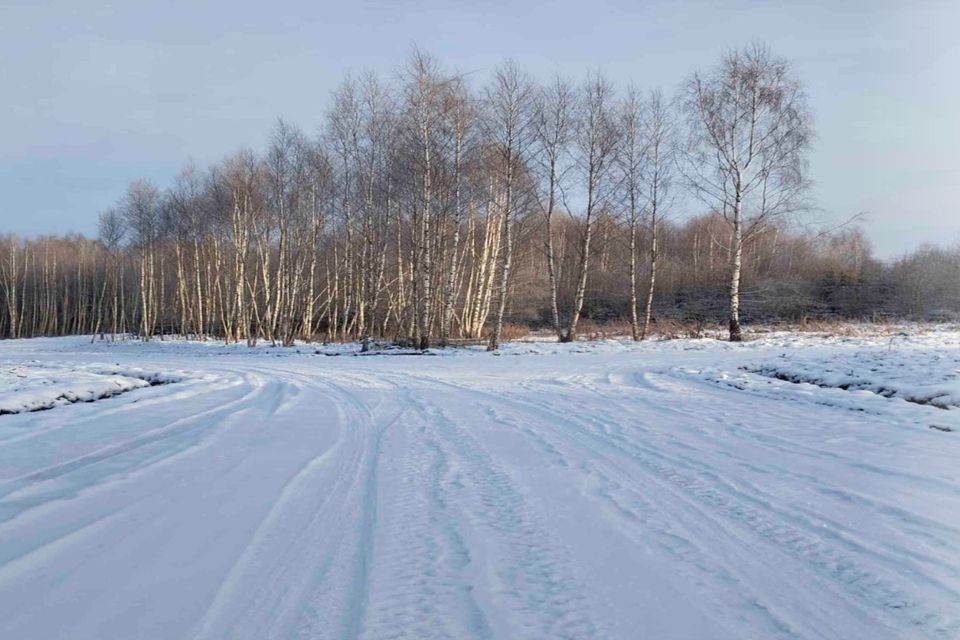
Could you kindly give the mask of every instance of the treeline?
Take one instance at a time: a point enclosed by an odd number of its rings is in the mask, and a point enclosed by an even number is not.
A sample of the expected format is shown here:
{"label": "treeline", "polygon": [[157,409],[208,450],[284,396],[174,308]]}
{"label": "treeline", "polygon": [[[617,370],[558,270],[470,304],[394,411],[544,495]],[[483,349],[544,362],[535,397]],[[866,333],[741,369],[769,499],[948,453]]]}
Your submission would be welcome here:
{"label": "treeline", "polygon": [[[853,228],[826,235],[771,229],[746,248],[743,301],[745,317],[756,322],[838,319],[897,319],[960,320],[960,248],[924,247],[895,261],[876,260],[861,229]],[[143,319],[139,277],[140,261],[137,249],[74,236],[19,240],[9,236],[0,240],[0,263],[2,269],[0,337],[24,337],[81,334],[141,332]],[[724,321],[727,312],[724,270],[727,256],[719,241],[727,237],[724,225],[711,215],[684,221],[665,220],[660,229],[662,253],[653,318],[692,323]],[[237,294],[215,270],[217,247],[211,244],[200,247],[201,262],[179,267],[175,242],[158,248],[155,266],[156,294],[159,299],[154,332],[230,337],[230,294]],[[584,316],[596,324],[630,321],[628,282],[629,227],[613,217],[598,222],[596,259],[584,305]],[[542,222],[531,218],[518,234],[516,268],[505,320],[535,328],[551,328],[551,309],[542,239]],[[335,341],[360,335],[345,330],[343,321],[332,323],[333,257],[321,259],[315,284],[314,323],[309,327],[300,315],[294,336]],[[558,306],[567,309],[574,299],[579,226],[565,219],[556,231],[558,292]],[[395,315],[387,315],[389,293],[371,316],[373,335],[408,339]],[[471,311],[458,296],[454,311],[453,337],[488,337],[489,324],[472,333],[466,331]],[[638,233],[637,245],[649,247],[649,233]],[[268,335],[250,331],[250,340]]]}
{"label": "treeline", "polygon": [[[391,83],[369,74],[343,81],[316,137],[280,120],[265,152],[240,151],[207,170],[188,165],[165,191],[146,181],[134,181],[113,209],[101,213],[99,237],[4,238],[0,244],[0,335],[7,337],[101,333],[169,334],[291,344],[295,338],[339,340],[371,335],[427,346],[456,339],[484,339],[497,349],[505,321],[547,327],[561,340],[575,340],[581,319],[629,321],[634,337],[641,340],[658,317],[729,321],[731,339],[740,339],[740,314],[755,319],[924,313],[934,309],[956,309],[956,252],[923,251],[892,265],[875,261],[861,233],[853,229],[827,235],[804,232],[790,223],[806,208],[806,154],[813,134],[802,88],[787,64],[759,45],[727,54],[708,74],[693,73],[674,99],[629,88],[618,94],[605,78],[593,75],[577,85],[558,78],[540,85],[510,62],[498,68],[488,85],[477,89],[427,55],[416,51]],[[697,217],[683,216],[692,208],[707,212]]]}

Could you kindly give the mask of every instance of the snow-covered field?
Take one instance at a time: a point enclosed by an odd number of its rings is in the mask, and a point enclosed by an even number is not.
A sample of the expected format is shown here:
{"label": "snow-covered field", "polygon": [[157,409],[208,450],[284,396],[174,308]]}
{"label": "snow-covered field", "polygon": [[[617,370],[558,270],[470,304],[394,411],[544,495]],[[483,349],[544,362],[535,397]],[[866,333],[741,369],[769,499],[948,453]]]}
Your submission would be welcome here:
{"label": "snow-covered field", "polygon": [[390,354],[357,357],[356,346],[273,348],[171,342],[91,344],[83,337],[0,342],[0,409],[50,409],[0,415],[0,639],[307,638],[960,638],[960,332],[937,330],[918,335],[836,338],[775,333],[739,346],[711,340],[508,345],[500,356],[469,349],[422,357]]}

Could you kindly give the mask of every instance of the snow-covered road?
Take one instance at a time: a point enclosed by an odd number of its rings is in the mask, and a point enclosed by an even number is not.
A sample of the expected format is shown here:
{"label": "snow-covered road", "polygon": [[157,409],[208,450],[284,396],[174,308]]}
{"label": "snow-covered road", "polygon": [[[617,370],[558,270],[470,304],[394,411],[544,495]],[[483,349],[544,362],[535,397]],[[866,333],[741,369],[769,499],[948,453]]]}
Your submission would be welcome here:
{"label": "snow-covered road", "polygon": [[960,336],[945,334],[888,345],[885,340],[830,341],[782,336],[738,346],[704,340],[642,344],[510,345],[501,356],[472,352],[435,356],[326,357],[305,346],[295,350],[174,344],[89,344],[81,338],[0,343],[0,366],[19,371],[48,368],[135,367],[174,374],[181,381],[40,412],[0,416],[0,637],[21,640],[207,638],[960,638],[960,412],[861,391],[778,380],[771,368],[802,357],[804,369],[841,360],[900,362],[898,371],[929,377],[934,354],[945,385],[956,384]]}

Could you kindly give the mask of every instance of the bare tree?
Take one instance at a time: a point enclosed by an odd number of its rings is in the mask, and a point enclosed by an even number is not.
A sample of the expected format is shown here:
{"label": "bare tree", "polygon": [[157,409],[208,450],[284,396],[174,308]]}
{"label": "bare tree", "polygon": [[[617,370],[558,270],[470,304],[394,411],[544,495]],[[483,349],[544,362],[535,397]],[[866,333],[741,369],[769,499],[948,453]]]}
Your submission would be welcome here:
{"label": "bare tree", "polygon": [[577,280],[575,296],[567,330],[560,341],[570,342],[575,340],[578,325],[583,306],[590,266],[591,243],[596,217],[608,203],[614,186],[611,170],[614,164],[618,141],[618,133],[613,119],[612,108],[613,90],[611,85],[602,75],[587,79],[582,89],[579,104],[579,116],[575,144],[576,148],[575,155],[577,172],[585,201],[577,269]]}
{"label": "bare tree", "polygon": [[659,91],[652,91],[648,97],[643,119],[643,135],[645,155],[645,161],[642,166],[646,196],[646,211],[648,220],[649,246],[649,271],[642,329],[640,333],[640,340],[645,339],[649,332],[652,315],[659,254],[659,227],[665,211],[671,202],[671,191],[674,165],[675,133],[673,120],[670,108]]}
{"label": "bare tree", "polygon": [[[630,87],[620,107],[618,125],[622,136],[621,151],[616,162],[622,174],[620,181],[628,225],[629,241],[628,249],[629,253],[628,271],[629,285],[629,309],[632,339],[636,341],[641,339],[640,325],[638,315],[637,256],[637,237],[639,224],[644,207],[644,180],[645,162],[647,158],[646,138],[644,134],[644,105],[639,93],[634,87]],[[655,249],[651,249],[651,256],[655,255]]]}
{"label": "bare tree", "polygon": [[21,338],[21,304],[18,300],[18,292],[24,272],[24,260],[22,255],[24,250],[19,239],[11,235],[3,239],[3,253],[0,262],[0,284],[2,284],[5,299],[9,325],[8,335],[13,338]]}
{"label": "bare tree", "polygon": [[487,349],[493,352],[499,348],[504,316],[507,304],[514,251],[514,216],[516,184],[532,140],[532,102],[534,95],[534,86],[531,79],[514,62],[507,62],[497,69],[493,83],[486,95],[487,120],[486,124],[488,140],[494,151],[494,179],[501,193],[500,206],[502,210],[502,238],[503,246],[499,268],[499,287],[496,314]]}
{"label": "bare tree", "polygon": [[726,221],[729,227],[729,337],[731,341],[742,341],[740,321],[740,295],[744,245],[774,218],[798,211],[804,204],[806,157],[812,138],[811,116],[802,87],[787,61],[773,56],[765,45],[755,44],[744,49],[730,52],[708,74],[695,73],[684,86],[682,106],[686,115],[688,136],[684,167],[692,191]]}
{"label": "bare tree", "polygon": [[419,50],[414,50],[404,72],[407,115],[408,119],[407,128],[413,166],[417,174],[417,198],[413,201],[412,215],[415,252],[411,274],[414,297],[413,324],[417,333],[417,342],[420,349],[428,349],[433,318],[435,270],[436,269],[433,236],[437,230],[437,193],[440,169],[438,139],[443,119],[444,97],[448,80],[441,72],[438,60]]}
{"label": "bare tree", "polygon": [[99,217],[98,229],[100,241],[107,254],[106,272],[104,280],[104,287],[109,285],[111,293],[111,338],[115,338],[122,324],[120,308],[122,301],[121,247],[126,231],[121,215],[114,207],[101,213]]}
{"label": "bare tree", "polygon": [[552,329],[561,340],[563,335],[558,306],[558,282],[559,278],[554,236],[554,217],[566,177],[571,168],[570,157],[570,147],[575,121],[576,94],[567,82],[557,76],[548,86],[540,89],[536,98],[535,132],[537,167],[537,174],[540,184],[538,201],[545,221],[544,246],[548,277]]}
{"label": "bare tree", "polygon": [[157,188],[150,182],[142,180],[132,182],[122,203],[124,218],[139,254],[140,330],[142,340],[148,340],[154,335],[161,294],[159,290],[160,282],[157,276],[157,246],[160,238],[161,218],[161,196]]}
{"label": "bare tree", "polygon": [[462,77],[455,77],[449,84],[447,96],[448,105],[445,110],[447,135],[452,139],[452,184],[449,189],[453,191],[450,221],[452,236],[447,252],[448,256],[447,276],[444,286],[444,305],[441,323],[441,343],[446,344],[451,334],[454,316],[454,309],[459,271],[463,264],[459,254],[461,247],[461,231],[469,198],[469,194],[464,177],[466,160],[472,150],[473,136],[476,123],[476,109]]}

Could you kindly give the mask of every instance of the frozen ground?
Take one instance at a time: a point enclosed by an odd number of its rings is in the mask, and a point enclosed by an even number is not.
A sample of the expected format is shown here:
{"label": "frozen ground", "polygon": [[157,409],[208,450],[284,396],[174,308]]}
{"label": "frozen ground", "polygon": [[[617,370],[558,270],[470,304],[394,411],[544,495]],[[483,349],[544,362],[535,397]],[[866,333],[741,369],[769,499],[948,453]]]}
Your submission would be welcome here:
{"label": "frozen ground", "polygon": [[[84,338],[0,342],[0,406],[38,408],[23,401],[28,396],[52,409],[0,416],[0,639],[327,638],[960,638],[960,408],[960,332],[939,331],[917,336],[829,338],[774,333],[740,346],[708,340],[649,343],[511,344],[500,357],[469,349],[432,357],[389,355],[354,357],[355,347],[277,349],[174,342],[91,344]],[[131,386],[131,391],[106,399],[68,404],[58,398],[111,388]]]}

